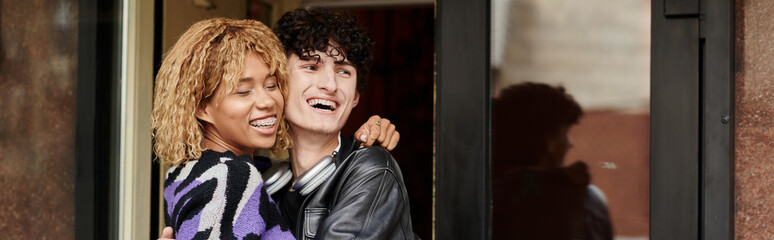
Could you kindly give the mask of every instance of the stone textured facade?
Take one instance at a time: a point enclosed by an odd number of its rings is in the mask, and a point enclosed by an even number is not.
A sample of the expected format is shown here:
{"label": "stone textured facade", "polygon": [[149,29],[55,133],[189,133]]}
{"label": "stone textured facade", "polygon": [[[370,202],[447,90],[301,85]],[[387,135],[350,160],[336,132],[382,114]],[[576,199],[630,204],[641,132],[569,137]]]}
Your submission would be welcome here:
{"label": "stone textured facade", "polygon": [[0,5],[0,239],[75,239],[75,139],[77,86],[78,0],[41,0],[17,1],[1,0]]}
{"label": "stone textured facade", "polygon": [[764,0],[736,0],[736,7],[736,106],[735,146],[736,156],[736,180],[735,188],[736,210],[736,239],[770,239],[774,234],[774,173],[774,123],[774,1]]}

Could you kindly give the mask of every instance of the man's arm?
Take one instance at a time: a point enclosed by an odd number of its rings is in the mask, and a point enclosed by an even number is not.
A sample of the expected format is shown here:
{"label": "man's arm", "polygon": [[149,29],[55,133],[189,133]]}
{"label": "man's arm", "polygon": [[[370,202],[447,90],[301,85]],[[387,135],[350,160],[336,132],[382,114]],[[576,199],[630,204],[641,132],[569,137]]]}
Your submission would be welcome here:
{"label": "man's arm", "polygon": [[396,162],[389,153],[380,147],[373,147],[356,152],[352,159],[348,171],[350,173],[337,197],[336,205],[331,208],[327,217],[317,229],[316,239],[414,239],[414,234],[411,224],[408,198],[401,174]]}

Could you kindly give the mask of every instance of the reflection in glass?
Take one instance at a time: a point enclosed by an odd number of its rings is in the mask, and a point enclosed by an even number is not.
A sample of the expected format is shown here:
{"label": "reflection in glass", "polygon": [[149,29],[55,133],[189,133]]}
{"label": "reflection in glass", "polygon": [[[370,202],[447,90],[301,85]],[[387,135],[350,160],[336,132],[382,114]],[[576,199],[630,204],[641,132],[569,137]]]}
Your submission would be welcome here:
{"label": "reflection in glass", "polygon": [[[493,0],[492,6],[493,126],[493,146],[494,224],[493,234],[496,239],[640,239],[648,239],[649,139],[649,102],[650,0],[605,1],[601,0],[578,1],[570,0]],[[579,112],[577,120],[573,118],[573,103],[577,104]]]}
{"label": "reflection in glass", "polygon": [[75,157],[77,88],[78,82],[78,41],[79,23],[78,1],[63,0],[59,1],[3,1],[0,12],[0,91],[0,172],[0,239],[75,239],[75,197],[76,161]]}

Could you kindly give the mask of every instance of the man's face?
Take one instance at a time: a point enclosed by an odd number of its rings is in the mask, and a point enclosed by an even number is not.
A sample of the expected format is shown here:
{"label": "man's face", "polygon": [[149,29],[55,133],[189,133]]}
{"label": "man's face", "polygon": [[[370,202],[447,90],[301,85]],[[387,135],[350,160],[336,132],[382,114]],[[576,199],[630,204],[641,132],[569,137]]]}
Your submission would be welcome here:
{"label": "man's face", "polygon": [[319,61],[316,56],[305,60],[294,54],[289,56],[290,75],[289,80],[289,93],[286,108],[286,118],[294,132],[305,131],[320,134],[337,134],[343,127],[353,108],[358,104],[359,94],[356,90],[357,76],[356,68],[341,55],[332,57],[323,52],[315,51],[310,56],[319,55]]}

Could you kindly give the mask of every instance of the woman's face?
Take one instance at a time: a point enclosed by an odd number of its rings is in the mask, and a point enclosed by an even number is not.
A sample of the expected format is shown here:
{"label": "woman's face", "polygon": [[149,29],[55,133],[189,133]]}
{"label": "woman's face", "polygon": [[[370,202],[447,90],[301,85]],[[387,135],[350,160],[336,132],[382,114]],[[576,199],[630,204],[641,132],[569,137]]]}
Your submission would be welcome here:
{"label": "woman's face", "polygon": [[207,147],[214,150],[229,150],[238,155],[251,154],[258,149],[269,149],[274,145],[279,122],[282,118],[284,102],[276,76],[270,75],[268,65],[254,53],[246,55],[244,73],[232,92],[224,92],[223,88],[219,87],[213,97],[201,108],[197,112],[197,117],[202,121],[206,138],[217,146]]}

